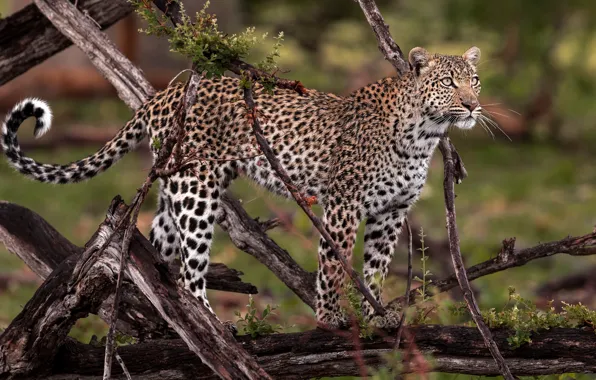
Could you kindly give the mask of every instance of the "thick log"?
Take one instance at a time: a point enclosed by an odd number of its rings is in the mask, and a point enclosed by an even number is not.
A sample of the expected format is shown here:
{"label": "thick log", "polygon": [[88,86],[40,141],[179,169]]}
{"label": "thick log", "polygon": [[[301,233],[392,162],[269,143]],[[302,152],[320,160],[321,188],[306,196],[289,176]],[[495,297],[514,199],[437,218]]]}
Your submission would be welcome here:
{"label": "thick log", "polygon": [[[302,333],[278,334],[253,339],[245,336],[236,338],[250,354],[255,355],[263,368],[274,377],[286,379],[305,379],[329,375],[340,376],[359,376],[361,372],[355,357],[356,347],[349,333],[337,334],[320,330],[314,330]],[[517,375],[528,375],[566,373],[583,373],[596,371],[596,339],[593,332],[580,329],[556,329],[534,334],[532,343],[515,350],[511,349],[506,341],[509,332],[504,330],[493,330],[496,341],[513,373]],[[434,356],[432,371],[494,376],[500,373],[476,328],[469,327],[425,325],[409,328],[410,335],[415,337],[415,345],[424,353]],[[200,363],[181,340],[156,340],[150,342],[120,347],[118,351],[134,379],[208,379],[215,378],[208,368]],[[60,347],[60,353],[56,360],[53,375],[48,379],[96,379],[101,375],[103,366],[103,349],[70,341]],[[367,366],[377,368],[385,364],[382,355],[390,353],[393,347],[394,338],[373,338],[360,341],[361,356]],[[113,373],[122,376],[122,371],[115,363]],[[401,346],[409,346],[407,340]]]}
{"label": "thick log", "polygon": [[[84,250],[73,244],[64,237],[39,215],[26,208],[8,202],[0,201],[0,242],[4,243],[8,250],[16,254],[41,278],[45,279],[64,261],[71,256],[78,257]],[[175,336],[174,332],[167,327],[165,322],[130,281],[125,281],[123,285],[122,302],[119,315],[118,330],[126,334],[142,339],[150,338]],[[254,294],[258,291],[253,285],[242,282],[239,276],[241,272],[229,268],[222,264],[215,263],[210,266],[207,276],[208,289]],[[137,231],[133,238],[136,242],[134,249],[144,250],[143,255],[149,255],[157,259],[158,254],[148,241]],[[99,316],[107,322],[112,303],[111,294],[97,312]],[[174,277],[177,273],[177,267],[172,267],[171,272]]]}
{"label": "thick log", "polygon": [[[31,68],[70,46],[72,42],[53,26],[41,13],[35,5],[28,5],[19,12],[0,20],[0,85],[1,85],[22,74]],[[133,11],[133,6],[125,0],[113,0],[109,1],[97,0],[78,0],[79,9],[88,13],[104,30]]]}

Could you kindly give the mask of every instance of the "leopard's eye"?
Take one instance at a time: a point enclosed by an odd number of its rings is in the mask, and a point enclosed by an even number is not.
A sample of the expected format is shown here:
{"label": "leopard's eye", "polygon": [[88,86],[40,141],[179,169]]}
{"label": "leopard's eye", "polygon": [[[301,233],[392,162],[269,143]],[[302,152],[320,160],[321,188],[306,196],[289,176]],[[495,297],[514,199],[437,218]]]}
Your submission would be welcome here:
{"label": "leopard's eye", "polygon": [[441,84],[446,87],[454,87],[454,83],[452,79],[453,78],[447,77],[440,79]]}
{"label": "leopard's eye", "polygon": [[479,78],[478,76],[474,76],[471,80],[471,85],[475,87],[476,86],[479,84]]}

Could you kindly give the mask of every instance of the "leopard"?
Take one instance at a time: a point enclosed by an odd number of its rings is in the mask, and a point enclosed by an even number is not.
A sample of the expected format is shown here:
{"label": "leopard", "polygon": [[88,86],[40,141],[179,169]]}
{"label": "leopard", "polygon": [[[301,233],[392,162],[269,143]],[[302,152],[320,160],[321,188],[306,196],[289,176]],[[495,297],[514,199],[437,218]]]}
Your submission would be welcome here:
{"label": "leopard", "polygon": [[[344,96],[309,89],[303,94],[284,88],[266,88],[258,83],[254,84],[254,99],[265,138],[295,186],[321,206],[323,224],[346,260],[351,262],[359,224],[365,221],[363,277],[366,289],[382,305],[382,289],[405,218],[419,197],[426,181],[431,158],[440,140],[452,126],[465,131],[474,127],[482,111],[478,98],[481,88],[477,68],[481,50],[474,46],[461,55],[432,54],[418,46],[408,53],[409,71],[402,75],[384,78]],[[181,262],[180,282],[212,312],[206,293],[206,279],[215,224],[222,212],[221,196],[238,176],[249,178],[273,193],[289,198],[291,193],[258,148],[243,98],[242,79],[222,76],[217,78],[202,78],[196,91],[196,102],[189,108],[181,125],[184,130],[179,141],[180,150],[186,161],[184,168],[160,179],[156,211],[148,238],[165,262],[170,263],[178,256]],[[53,114],[47,103],[38,99],[27,99],[17,104],[7,116],[2,126],[0,143],[9,162],[17,171],[35,180],[55,184],[75,183],[92,178],[108,169],[147,138],[154,160],[158,157],[160,144],[176,130],[176,115],[185,97],[185,84],[180,82],[171,84],[142,105],[113,138],[94,154],[70,164],[42,164],[21,153],[16,131],[25,119],[35,117],[34,137],[40,137],[50,129]],[[347,284],[346,271],[328,242],[321,237],[318,250],[315,309],[317,323],[328,328],[345,328],[349,320],[340,298]],[[362,300],[362,313],[371,324],[381,328],[396,328],[400,322],[396,312],[378,316],[370,303]]]}

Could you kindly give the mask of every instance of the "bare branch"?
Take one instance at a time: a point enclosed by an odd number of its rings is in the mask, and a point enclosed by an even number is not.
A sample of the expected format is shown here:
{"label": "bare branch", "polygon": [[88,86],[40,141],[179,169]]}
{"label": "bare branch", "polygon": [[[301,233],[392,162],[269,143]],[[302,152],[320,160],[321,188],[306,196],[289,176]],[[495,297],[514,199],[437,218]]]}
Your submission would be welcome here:
{"label": "bare branch", "polygon": [[154,91],[139,69],[131,63],[99,29],[90,20],[67,1],[55,0],[34,0],[39,9],[54,26],[86,54],[94,65],[115,87],[121,99],[126,99],[127,104],[135,109],[141,106],[145,100],[153,95]]}
{"label": "bare branch", "polygon": [[385,22],[374,0],[357,0],[369,24],[373,30],[377,39],[379,49],[387,60],[394,66],[400,76],[404,74],[410,70],[408,62],[405,61],[403,57],[403,53],[398,45],[393,39],[389,31],[389,27]]}

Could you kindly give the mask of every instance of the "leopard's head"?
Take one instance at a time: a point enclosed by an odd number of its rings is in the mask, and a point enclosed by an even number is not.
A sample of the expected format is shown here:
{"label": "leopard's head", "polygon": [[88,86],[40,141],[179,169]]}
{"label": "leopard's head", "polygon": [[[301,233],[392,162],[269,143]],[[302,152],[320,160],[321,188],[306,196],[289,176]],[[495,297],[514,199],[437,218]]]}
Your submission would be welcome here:
{"label": "leopard's head", "polygon": [[469,129],[473,127],[481,113],[481,108],[478,98],[481,86],[476,67],[480,58],[480,49],[473,47],[468,50],[461,56],[430,54],[423,48],[418,47],[411,50],[409,54],[409,61],[418,85],[422,103],[423,113],[432,120],[442,124],[448,122],[462,129]]}

